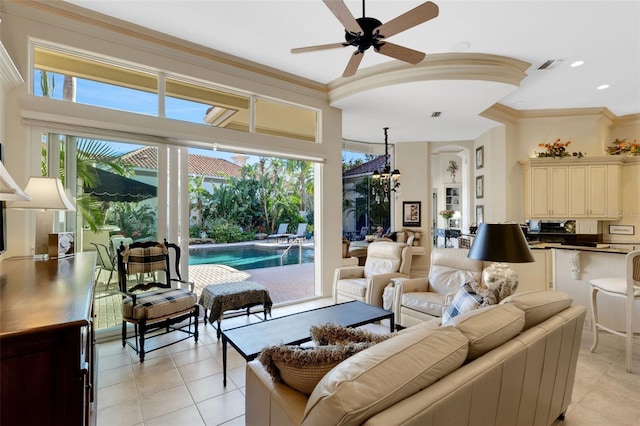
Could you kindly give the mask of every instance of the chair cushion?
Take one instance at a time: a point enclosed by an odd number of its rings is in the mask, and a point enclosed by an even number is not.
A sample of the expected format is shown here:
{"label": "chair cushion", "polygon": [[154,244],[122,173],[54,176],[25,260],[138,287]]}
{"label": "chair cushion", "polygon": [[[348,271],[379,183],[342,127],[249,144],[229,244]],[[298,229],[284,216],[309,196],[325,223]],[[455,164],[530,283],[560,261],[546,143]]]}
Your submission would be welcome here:
{"label": "chair cushion", "polygon": [[337,346],[294,346],[280,345],[268,347],[262,350],[259,356],[259,361],[263,364],[275,383],[284,383],[304,394],[309,395],[324,375],[340,362],[360,351],[375,344],[371,342],[363,342]]}
{"label": "chair cushion", "polygon": [[318,383],[308,400],[304,415],[303,424],[329,425],[361,424],[367,419],[426,387],[460,367],[464,361],[467,353],[468,341],[458,330],[451,328],[440,328],[436,329],[422,329],[401,334],[373,346],[347,359],[336,366]]}
{"label": "chair cushion", "polygon": [[337,281],[336,288],[339,293],[351,295],[362,298],[365,297],[366,291],[366,279],[362,278],[352,278],[350,279],[342,279]]}
{"label": "chair cushion", "polygon": [[410,293],[403,293],[401,300],[401,306],[410,309],[424,313],[433,316],[441,317],[446,304],[446,296],[447,295],[433,292],[414,292]]}
{"label": "chair cushion", "polygon": [[398,272],[402,259],[402,252],[406,244],[400,244],[389,241],[379,241],[369,244],[367,252],[367,256],[364,268],[364,276],[367,277],[373,275]]}
{"label": "chair cushion", "polygon": [[136,299],[136,306],[132,307],[132,299],[129,297],[124,298],[122,304],[122,314],[124,318],[132,318],[137,320],[144,319],[152,319],[161,317],[189,309],[197,304],[197,297],[195,293],[185,289],[165,289],[139,294]]}
{"label": "chair cushion", "polygon": [[134,274],[147,273],[157,271],[165,271],[167,267],[165,262],[168,251],[166,247],[162,244],[155,246],[144,248],[143,247],[127,248],[123,253],[123,260],[127,265],[127,274]]}
{"label": "chair cushion", "polygon": [[499,304],[513,304],[525,313],[525,322],[523,330],[527,329],[542,322],[561,311],[571,306],[572,302],[571,297],[561,291],[547,290],[537,290],[521,293],[517,293],[502,300]]}
{"label": "chair cushion", "polygon": [[445,294],[448,293],[453,293],[462,287],[465,283],[473,281],[479,282],[481,278],[481,272],[459,269],[452,267],[432,264],[429,271],[429,282],[430,290],[436,292]]}
{"label": "chair cushion", "polygon": [[468,362],[475,359],[494,348],[498,347],[520,333],[525,323],[525,313],[512,304],[506,304],[504,305],[493,305],[462,314],[451,319],[447,325],[452,325],[462,332],[469,342],[469,349],[467,357]]}
{"label": "chair cushion", "polygon": [[460,288],[456,293],[451,303],[444,311],[442,318],[442,324],[445,325],[453,318],[461,314],[475,310],[483,303],[483,297],[475,293],[470,283],[467,283]]}
{"label": "chair cushion", "polygon": [[352,343],[371,342],[378,343],[392,337],[396,333],[379,334],[373,333],[366,330],[351,327],[347,327],[333,323],[328,323],[320,326],[311,326],[310,331],[312,340],[318,345],[344,345]]}

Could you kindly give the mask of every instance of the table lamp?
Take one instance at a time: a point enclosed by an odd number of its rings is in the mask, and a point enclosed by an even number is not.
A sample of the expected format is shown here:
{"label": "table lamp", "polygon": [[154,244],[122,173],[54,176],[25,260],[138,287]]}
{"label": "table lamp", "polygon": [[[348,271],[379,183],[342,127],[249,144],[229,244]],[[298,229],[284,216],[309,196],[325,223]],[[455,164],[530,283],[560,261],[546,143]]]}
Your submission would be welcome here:
{"label": "table lamp", "polygon": [[60,179],[53,177],[43,177],[31,176],[27,182],[24,191],[27,195],[31,197],[31,201],[16,201],[7,206],[14,209],[35,210],[46,213],[38,215],[36,219],[35,252],[36,256],[48,253],[48,239],[49,233],[53,232],[53,214],[48,212],[59,211],[76,211],[75,206],[67,196]]}
{"label": "table lamp", "polygon": [[515,292],[518,285],[518,274],[508,267],[507,263],[523,263],[535,261],[531,253],[523,232],[518,224],[491,224],[481,223],[468,255],[471,259],[494,262],[483,270],[482,277],[483,285],[496,293],[499,300]]}

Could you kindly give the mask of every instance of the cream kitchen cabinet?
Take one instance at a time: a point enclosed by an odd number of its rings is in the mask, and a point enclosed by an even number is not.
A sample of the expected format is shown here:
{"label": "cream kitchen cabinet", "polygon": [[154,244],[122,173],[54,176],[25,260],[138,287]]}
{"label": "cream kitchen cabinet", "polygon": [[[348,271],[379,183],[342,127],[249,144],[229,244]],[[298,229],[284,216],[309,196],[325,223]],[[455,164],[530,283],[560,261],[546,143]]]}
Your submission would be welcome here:
{"label": "cream kitchen cabinet", "polygon": [[569,181],[567,168],[563,166],[538,166],[534,167],[524,166],[524,202],[525,216],[529,218],[545,218],[558,217],[562,218],[567,217],[569,211],[567,194]]}
{"label": "cream kitchen cabinet", "polygon": [[597,165],[569,166],[569,218],[595,218],[614,219],[620,216],[620,179],[621,169],[620,165],[601,164]]}
{"label": "cream kitchen cabinet", "polygon": [[620,181],[622,160],[612,156],[603,157],[560,159],[537,158],[520,161],[523,172],[523,200],[524,214],[526,218],[592,218],[613,220],[619,217],[621,206],[621,188]]}

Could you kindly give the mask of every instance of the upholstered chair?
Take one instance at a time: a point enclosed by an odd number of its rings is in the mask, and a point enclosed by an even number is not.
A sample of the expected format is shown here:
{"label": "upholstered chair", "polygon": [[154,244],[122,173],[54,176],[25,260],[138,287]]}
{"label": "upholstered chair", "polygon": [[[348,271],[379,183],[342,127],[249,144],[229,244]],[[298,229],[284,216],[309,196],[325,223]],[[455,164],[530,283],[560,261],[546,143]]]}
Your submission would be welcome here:
{"label": "upholstered chair", "polygon": [[412,256],[411,247],[406,244],[386,241],[371,242],[367,249],[367,257],[364,266],[357,266],[345,267],[336,269],[334,279],[334,302],[339,303],[354,300],[358,300],[373,305],[382,307],[382,294],[386,286],[390,283],[391,279],[403,277],[408,278],[410,273]]}
{"label": "upholstered chair", "polygon": [[480,282],[484,262],[467,258],[468,249],[440,248],[434,248],[431,253],[430,269],[427,277],[410,279],[404,278],[395,278],[390,281],[393,288],[393,296],[387,299],[393,304],[389,307],[394,311],[396,323],[404,327],[409,327],[434,318],[440,318],[444,310],[449,305],[455,294],[465,283],[473,281]]}

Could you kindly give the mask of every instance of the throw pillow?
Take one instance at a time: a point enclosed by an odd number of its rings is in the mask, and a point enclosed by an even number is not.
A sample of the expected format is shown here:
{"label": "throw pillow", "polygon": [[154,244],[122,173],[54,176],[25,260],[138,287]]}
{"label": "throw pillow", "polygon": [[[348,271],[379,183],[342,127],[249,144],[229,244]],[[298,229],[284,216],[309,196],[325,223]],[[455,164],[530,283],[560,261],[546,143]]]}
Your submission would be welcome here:
{"label": "throw pillow", "polygon": [[259,361],[263,364],[275,383],[285,383],[290,387],[308,396],[325,374],[338,364],[352,355],[375,344],[373,343],[355,343],[350,345],[336,346],[302,347],[281,345],[268,347],[262,350],[259,356]]}
{"label": "throw pillow", "polygon": [[352,343],[361,343],[363,342],[378,343],[387,339],[395,335],[395,333],[389,334],[377,334],[364,330],[355,328],[347,327],[332,323],[328,323],[320,326],[312,326],[310,329],[311,339],[318,345],[346,345]]}
{"label": "throw pillow", "polygon": [[483,302],[483,298],[474,292],[471,283],[466,283],[457,291],[450,305],[445,310],[442,316],[442,326],[448,325],[448,323],[453,318],[463,313],[469,312],[480,307]]}

